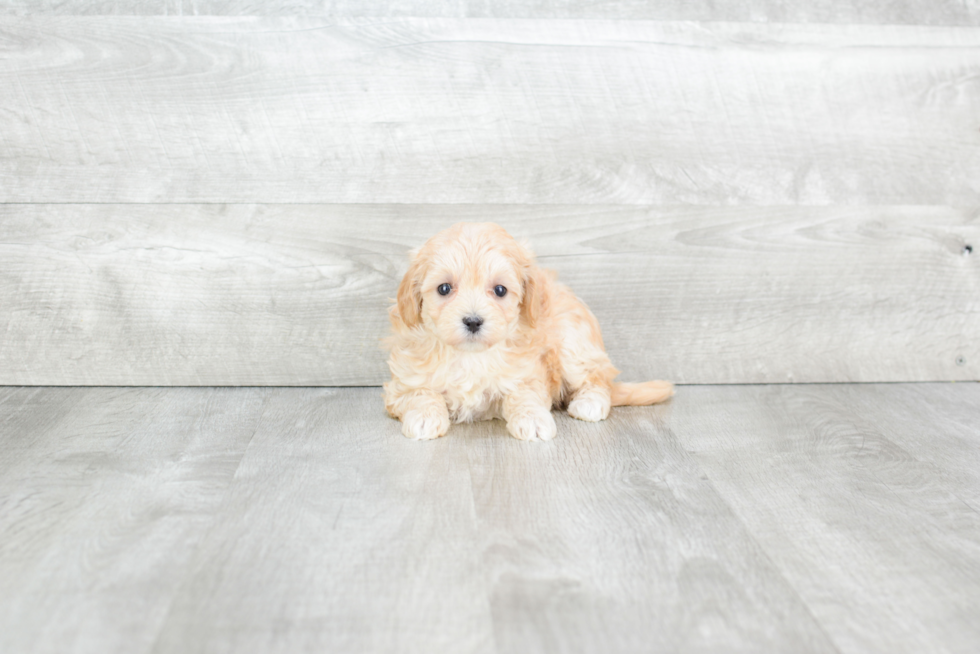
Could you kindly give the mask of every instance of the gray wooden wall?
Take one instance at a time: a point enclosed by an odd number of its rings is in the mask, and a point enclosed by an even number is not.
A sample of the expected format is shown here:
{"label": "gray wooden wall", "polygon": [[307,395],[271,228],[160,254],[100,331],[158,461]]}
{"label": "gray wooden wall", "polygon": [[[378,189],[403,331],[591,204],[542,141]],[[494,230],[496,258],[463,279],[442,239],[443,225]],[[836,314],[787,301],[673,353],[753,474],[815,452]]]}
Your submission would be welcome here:
{"label": "gray wooden wall", "polygon": [[383,382],[386,306],[405,267],[405,252],[458,220],[493,220],[531,241],[544,265],[555,268],[599,316],[613,360],[628,378],[664,377],[684,383],[980,379],[980,236],[980,2],[909,0],[846,8],[835,2],[750,1],[719,8],[713,2],[381,2],[109,2],[0,0],[0,384],[279,385],[371,385]]}

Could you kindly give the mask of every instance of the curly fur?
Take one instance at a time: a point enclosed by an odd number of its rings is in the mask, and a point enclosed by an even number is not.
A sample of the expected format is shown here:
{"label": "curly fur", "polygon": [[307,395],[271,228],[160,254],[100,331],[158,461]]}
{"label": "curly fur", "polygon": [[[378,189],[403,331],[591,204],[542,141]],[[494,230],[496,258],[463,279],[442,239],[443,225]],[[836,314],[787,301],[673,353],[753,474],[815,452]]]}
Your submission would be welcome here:
{"label": "curly fur", "polygon": [[[384,385],[387,412],[403,422],[403,432],[408,438],[429,439],[445,435],[451,423],[503,417],[512,436],[525,440],[549,440],[557,432],[551,409],[565,406],[572,417],[593,422],[607,418],[611,406],[653,404],[673,396],[673,384],[661,381],[627,384],[613,382],[619,371],[609,361],[595,316],[568,288],[557,281],[555,272],[537,267],[532,252],[497,225],[460,223],[438,234],[413,253],[410,266],[399,287],[396,304],[389,311],[393,334],[386,341],[392,380]],[[464,318],[483,320],[475,333],[462,322]],[[444,296],[438,292],[441,285],[450,284],[451,292]],[[507,289],[502,298],[493,290],[500,285]]]}

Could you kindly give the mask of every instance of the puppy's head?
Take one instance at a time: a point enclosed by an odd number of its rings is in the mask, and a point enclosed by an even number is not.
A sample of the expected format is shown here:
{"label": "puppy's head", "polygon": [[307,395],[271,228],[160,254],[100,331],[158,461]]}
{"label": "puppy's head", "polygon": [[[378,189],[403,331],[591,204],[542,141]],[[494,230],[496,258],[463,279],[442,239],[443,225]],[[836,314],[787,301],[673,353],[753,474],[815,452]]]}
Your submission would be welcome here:
{"label": "puppy's head", "polygon": [[505,339],[523,321],[533,325],[535,313],[532,307],[534,294],[533,255],[499,226],[489,223],[460,223],[434,236],[412,255],[412,262],[398,290],[397,305],[401,319],[409,328],[421,325],[448,345],[465,351],[482,351]]}

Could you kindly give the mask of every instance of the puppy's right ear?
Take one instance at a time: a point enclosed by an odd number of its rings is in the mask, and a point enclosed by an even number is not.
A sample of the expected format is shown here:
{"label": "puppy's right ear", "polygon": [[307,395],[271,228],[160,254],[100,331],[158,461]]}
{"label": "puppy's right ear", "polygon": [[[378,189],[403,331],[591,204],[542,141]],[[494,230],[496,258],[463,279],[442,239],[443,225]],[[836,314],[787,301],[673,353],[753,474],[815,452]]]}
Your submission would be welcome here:
{"label": "puppy's right ear", "polygon": [[421,258],[417,250],[412,250],[411,255],[411,264],[400,284],[397,294],[397,305],[400,317],[405,325],[410,328],[417,326],[421,321],[421,312],[422,304],[421,285],[424,274]]}

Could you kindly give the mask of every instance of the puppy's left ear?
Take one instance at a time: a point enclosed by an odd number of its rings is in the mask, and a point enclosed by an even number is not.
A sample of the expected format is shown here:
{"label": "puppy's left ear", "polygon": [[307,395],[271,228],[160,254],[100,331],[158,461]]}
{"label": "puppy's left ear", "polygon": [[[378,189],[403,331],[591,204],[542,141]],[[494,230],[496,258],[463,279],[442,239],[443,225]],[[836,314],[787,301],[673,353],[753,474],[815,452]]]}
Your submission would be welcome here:
{"label": "puppy's left ear", "polygon": [[417,326],[421,321],[422,296],[421,291],[421,285],[424,274],[423,260],[418,251],[413,251],[411,265],[400,283],[397,294],[397,305],[399,314],[404,324],[410,328]]}
{"label": "puppy's left ear", "polygon": [[542,303],[542,290],[540,280],[536,279],[540,273],[533,267],[528,270],[523,283],[523,292],[520,310],[521,316],[523,320],[528,326],[534,328],[541,313]]}
{"label": "puppy's left ear", "polygon": [[528,326],[534,328],[548,300],[549,277],[547,272],[538,267],[535,263],[535,256],[526,243],[520,243],[519,248],[518,258],[523,268],[523,274],[522,289],[523,293],[520,307],[521,317]]}

